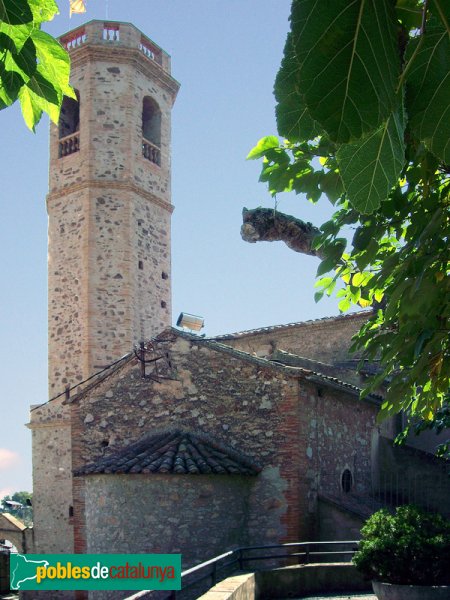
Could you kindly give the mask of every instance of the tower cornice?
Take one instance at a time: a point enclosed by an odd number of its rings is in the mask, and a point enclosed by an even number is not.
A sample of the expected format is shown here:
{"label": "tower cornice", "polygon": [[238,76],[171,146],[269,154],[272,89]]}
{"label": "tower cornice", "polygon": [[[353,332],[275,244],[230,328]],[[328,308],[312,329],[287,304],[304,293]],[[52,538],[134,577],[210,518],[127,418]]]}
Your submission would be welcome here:
{"label": "tower cornice", "polygon": [[110,190],[113,186],[115,191],[119,189],[126,191],[130,191],[138,194],[144,198],[166,210],[171,214],[175,207],[170,203],[166,201],[130,182],[110,181],[86,180],[85,181],[70,185],[59,190],[49,193],[46,198],[48,208],[50,203],[63,197],[70,193],[76,192],[87,189],[105,189]]}
{"label": "tower cornice", "polygon": [[157,80],[160,85],[171,95],[173,105],[180,87],[180,83],[169,74],[157,63],[143,54],[139,49],[120,46],[115,47],[111,45],[91,44],[87,43],[75,49],[70,52],[72,68],[85,64],[89,61],[104,60],[108,62],[116,62],[119,64],[127,64],[131,65],[147,77]]}

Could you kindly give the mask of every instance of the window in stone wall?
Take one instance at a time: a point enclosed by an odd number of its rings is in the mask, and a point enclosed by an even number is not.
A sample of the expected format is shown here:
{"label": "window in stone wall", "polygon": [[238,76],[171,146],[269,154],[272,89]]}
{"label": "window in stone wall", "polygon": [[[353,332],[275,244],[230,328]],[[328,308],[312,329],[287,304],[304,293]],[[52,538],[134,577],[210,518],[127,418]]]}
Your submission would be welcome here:
{"label": "window in stone wall", "polygon": [[59,157],[63,157],[78,151],[80,146],[79,140],[80,118],[80,99],[79,92],[75,89],[77,100],[68,97],[64,97],[61,109],[59,123]]}
{"label": "window in stone wall", "polygon": [[161,155],[160,151],[161,141],[161,112],[157,103],[151,98],[147,96],[143,99],[142,122],[142,138],[143,136],[142,146],[143,156],[155,164],[160,165],[161,163]]}
{"label": "window in stone wall", "polygon": [[352,490],[353,484],[353,477],[351,472],[349,469],[345,469],[342,474],[341,479],[341,485],[343,492],[348,493]]}
{"label": "window in stone wall", "polygon": [[65,96],[61,108],[59,124],[59,137],[60,139],[79,131],[80,115],[80,110],[79,92],[76,90],[77,100]]}

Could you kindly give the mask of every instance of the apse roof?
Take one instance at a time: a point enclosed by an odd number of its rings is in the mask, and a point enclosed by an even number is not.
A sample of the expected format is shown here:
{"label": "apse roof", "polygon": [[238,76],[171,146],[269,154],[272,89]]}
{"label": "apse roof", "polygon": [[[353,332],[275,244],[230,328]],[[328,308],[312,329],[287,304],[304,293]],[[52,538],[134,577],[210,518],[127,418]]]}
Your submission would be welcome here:
{"label": "apse roof", "polygon": [[224,474],[255,475],[261,470],[259,466],[247,456],[211,438],[205,434],[177,430],[154,433],[145,436],[135,443],[120,449],[109,455],[98,459],[73,473],[76,475],[107,474],[205,474]]}

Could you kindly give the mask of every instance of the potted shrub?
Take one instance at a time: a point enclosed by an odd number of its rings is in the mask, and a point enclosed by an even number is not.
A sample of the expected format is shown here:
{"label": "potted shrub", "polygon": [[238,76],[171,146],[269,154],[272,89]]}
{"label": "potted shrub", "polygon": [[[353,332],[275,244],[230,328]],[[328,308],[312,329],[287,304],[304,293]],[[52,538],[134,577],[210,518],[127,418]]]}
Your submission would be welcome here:
{"label": "potted shrub", "polygon": [[371,579],[375,593],[380,600],[426,600],[431,599],[448,600],[450,596],[450,534],[450,521],[439,514],[427,512],[417,507],[408,505],[397,508],[394,515],[384,508],[372,515],[366,522],[361,531],[362,537],[359,547],[353,558],[354,565],[367,579]]}

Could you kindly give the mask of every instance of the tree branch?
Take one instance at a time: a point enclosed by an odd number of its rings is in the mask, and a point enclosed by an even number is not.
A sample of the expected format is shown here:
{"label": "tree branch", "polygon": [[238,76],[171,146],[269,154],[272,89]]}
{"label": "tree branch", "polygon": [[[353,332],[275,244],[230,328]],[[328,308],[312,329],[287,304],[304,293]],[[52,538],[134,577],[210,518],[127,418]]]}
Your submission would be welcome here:
{"label": "tree branch", "polygon": [[312,247],[313,240],[321,231],[309,222],[305,222],[292,216],[277,212],[273,209],[259,208],[249,210],[245,208],[243,210],[243,224],[241,228],[241,236],[244,241],[251,243],[255,243],[258,241],[284,241],[288,247],[297,252],[322,258],[320,250],[314,250]]}

